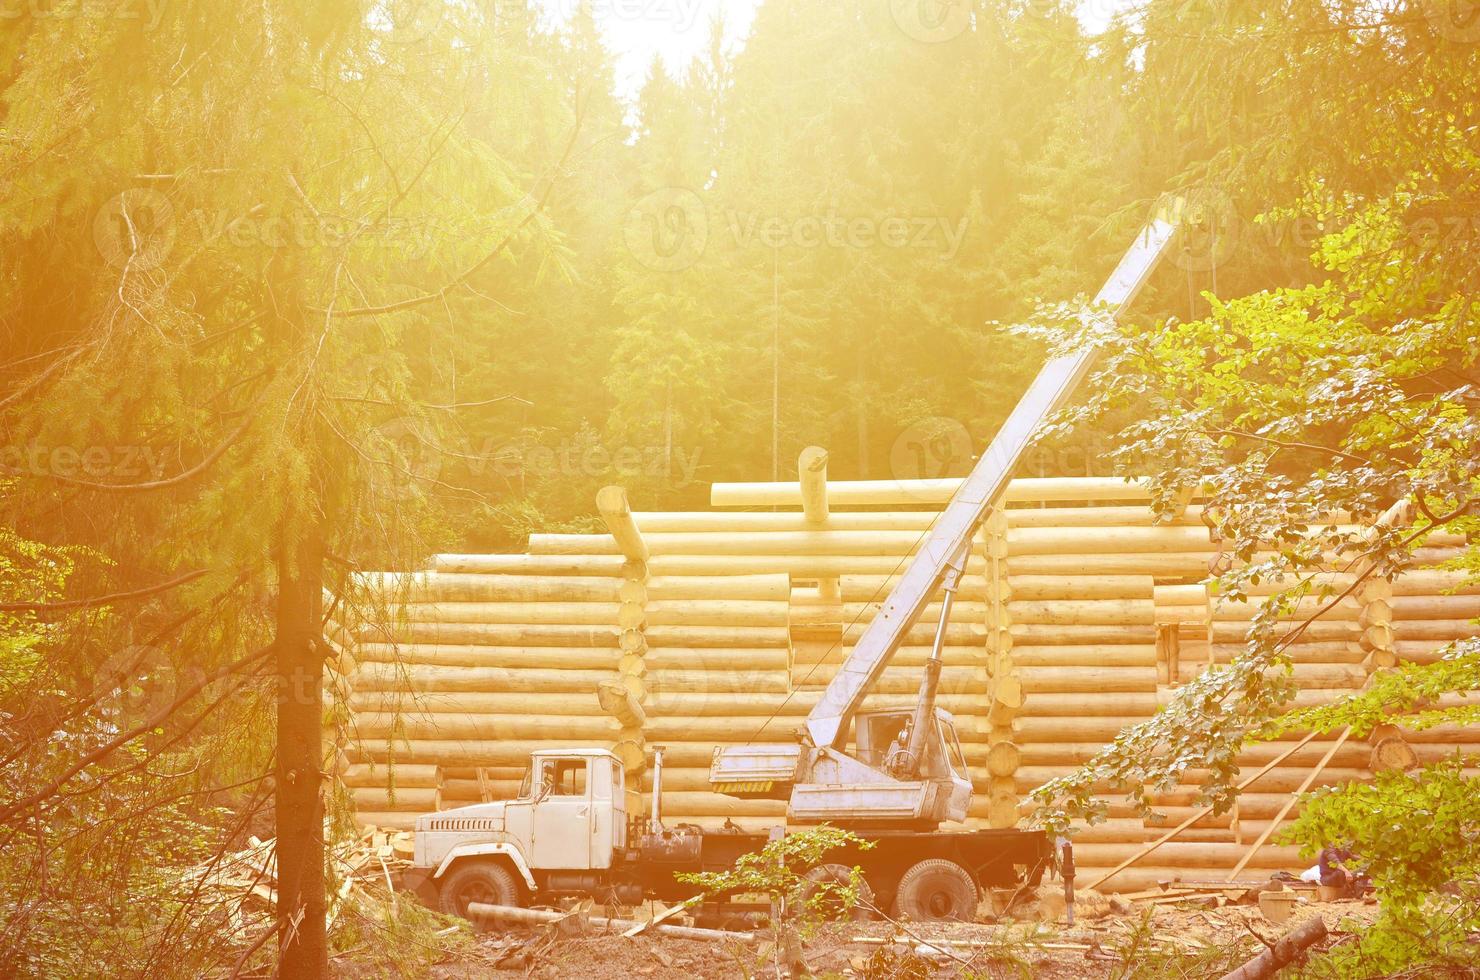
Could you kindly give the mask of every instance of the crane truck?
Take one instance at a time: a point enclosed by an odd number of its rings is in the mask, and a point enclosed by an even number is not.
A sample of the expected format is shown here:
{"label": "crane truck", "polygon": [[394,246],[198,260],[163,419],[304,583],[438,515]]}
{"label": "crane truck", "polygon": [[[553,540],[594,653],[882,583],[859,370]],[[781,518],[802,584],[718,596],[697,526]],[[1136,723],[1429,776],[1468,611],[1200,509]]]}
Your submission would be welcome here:
{"label": "crane truck", "polygon": [[[981,889],[1035,885],[1056,860],[1055,849],[1042,832],[1015,829],[942,829],[941,824],[966,820],[973,789],[952,716],[936,704],[946,626],[974,534],[997,503],[1039,424],[1063,405],[1090,371],[1095,350],[1089,346],[1048,361],[925,536],[911,561],[791,742],[721,746],[714,751],[709,779],[714,791],[735,797],[785,801],[791,825],[828,824],[850,830],[873,846],[841,848],[810,873],[820,882],[859,866],[870,903],[919,920],[973,919]],[[598,748],[535,751],[517,799],[466,806],[417,818],[412,873],[434,886],[443,910],[466,916],[469,904],[525,905],[567,895],[592,895],[630,905],[649,897],[671,901],[693,898],[698,889],[678,882],[674,873],[721,870],[782,834],[662,824],[662,750],[655,750],[652,801],[646,813],[618,756]],[[938,627],[913,706],[864,711],[867,695],[935,595],[942,594]],[[1143,229],[1095,300],[1100,308],[1116,315],[1131,304],[1177,233],[1174,214],[1157,217]]]}

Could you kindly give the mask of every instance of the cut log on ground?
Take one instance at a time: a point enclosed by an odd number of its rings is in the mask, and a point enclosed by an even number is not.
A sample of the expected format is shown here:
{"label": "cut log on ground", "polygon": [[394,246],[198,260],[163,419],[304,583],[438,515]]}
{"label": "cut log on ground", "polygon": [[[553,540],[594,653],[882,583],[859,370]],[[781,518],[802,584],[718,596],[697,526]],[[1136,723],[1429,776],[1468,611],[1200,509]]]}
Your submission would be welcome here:
{"label": "cut log on ground", "polygon": [[[568,913],[539,910],[474,902],[468,904],[468,914],[474,918],[519,925],[541,925],[562,920]],[[649,930],[668,937],[704,941],[731,940],[753,943],[757,938],[753,932],[737,932],[664,924],[652,925]],[[641,924],[635,921],[597,916],[589,916],[590,924],[599,928],[625,931]]]}
{"label": "cut log on ground", "polygon": [[1269,948],[1236,969],[1224,975],[1220,980],[1265,980],[1274,976],[1284,967],[1296,961],[1311,947],[1326,937],[1327,929],[1323,920],[1318,915],[1283,935]]}

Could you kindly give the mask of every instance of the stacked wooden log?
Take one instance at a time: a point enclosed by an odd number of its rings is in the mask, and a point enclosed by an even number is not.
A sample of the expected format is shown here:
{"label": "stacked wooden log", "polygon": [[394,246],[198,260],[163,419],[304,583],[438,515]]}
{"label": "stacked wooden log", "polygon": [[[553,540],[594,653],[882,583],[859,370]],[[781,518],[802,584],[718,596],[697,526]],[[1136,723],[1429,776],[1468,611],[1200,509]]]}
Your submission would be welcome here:
{"label": "stacked wooden log", "polygon": [[[439,555],[432,570],[410,574],[370,573],[359,578],[368,601],[350,634],[357,666],[353,676],[351,757],[366,769],[352,792],[362,810],[380,799],[407,798],[400,772],[439,769],[437,801],[445,807],[515,795],[530,751],[540,746],[593,745],[609,747],[621,741],[622,724],[603,710],[598,694],[603,684],[619,680],[622,559],[604,556],[583,561],[532,555]],[[374,812],[373,821],[389,826],[406,825],[408,811]]]}
{"label": "stacked wooden log", "polygon": [[[710,512],[634,512],[622,491],[610,487],[597,499],[606,534],[533,534],[525,555],[443,555],[426,572],[361,576],[374,609],[335,630],[354,766],[343,773],[352,796],[378,823],[403,826],[409,811],[381,807],[452,805],[514,796],[530,749],[578,745],[614,747],[646,790],[652,747],[665,746],[665,812],[675,820],[763,828],[785,819],[781,802],[737,800],[709,792],[708,766],[716,745],[789,740],[878,610],[956,484],[956,480],[829,482],[825,451],[804,451],[793,484],[715,484]],[[1087,760],[1125,726],[1149,718],[1175,687],[1240,650],[1261,594],[1239,604],[1210,596],[1204,583],[1221,554],[1194,499],[1169,521],[1154,521],[1145,485],[1118,478],[1014,480],[999,513],[983,528],[969,557],[945,640],[940,704],[954,713],[976,791],[971,825],[1010,826],[1029,791]],[[1150,857],[1115,875],[1104,887],[1126,889],[1182,874],[1218,874],[1246,858],[1251,869],[1299,868],[1294,849],[1267,845],[1268,832],[1293,815],[1292,792],[1369,775],[1370,770],[1480,741],[1472,732],[1440,732],[1365,744],[1335,735],[1252,746],[1239,759],[1249,773],[1276,760],[1227,815],[1198,817]],[[1338,602],[1291,647],[1298,704],[1321,702],[1362,686],[1371,671],[1428,657],[1448,639],[1473,634],[1480,589],[1457,590],[1460,574],[1423,570],[1389,583],[1371,582]],[[1196,812],[1199,773],[1156,799],[1162,819],[1144,820],[1110,797],[1110,819],[1078,835],[1076,848],[1082,876],[1109,870]],[[937,596],[881,679],[870,705],[912,704],[940,613]],[[1430,558],[1452,555],[1456,542],[1439,542]]]}
{"label": "stacked wooden log", "polygon": [[356,822],[394,829],[409,829],[417,815],[442,809],[443,774],[440,766],[433,764],[392,764],[360,763],[348,766],[340,778],[349,793],[356,812]]}

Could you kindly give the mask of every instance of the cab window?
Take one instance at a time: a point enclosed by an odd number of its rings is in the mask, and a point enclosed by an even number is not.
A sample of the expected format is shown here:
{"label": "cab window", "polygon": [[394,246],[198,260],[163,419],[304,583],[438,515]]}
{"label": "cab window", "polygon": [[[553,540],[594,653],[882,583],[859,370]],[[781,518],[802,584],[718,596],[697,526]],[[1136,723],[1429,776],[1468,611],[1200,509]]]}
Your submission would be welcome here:
{"label": "cab window", "polygon": [[587,796],[587,771],[588,765],[586,760],[549,760],[545,765],[546,784],[550,787],[549,796],[582,797]]}

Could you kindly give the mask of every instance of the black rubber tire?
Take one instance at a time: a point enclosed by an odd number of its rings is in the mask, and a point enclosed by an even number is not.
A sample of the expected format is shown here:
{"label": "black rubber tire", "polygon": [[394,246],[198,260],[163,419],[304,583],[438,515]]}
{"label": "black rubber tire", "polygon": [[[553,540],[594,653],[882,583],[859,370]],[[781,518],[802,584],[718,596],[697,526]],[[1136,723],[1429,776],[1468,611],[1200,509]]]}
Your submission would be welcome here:
{"label": "black rubber tire", "polygon": [[970,874],[961,865],[946,859],[927,859],[911,867],[901,878],[895,898],[895,915],[919,922],[948,921],[975,921],[979,898],[978,889]]}
{"label": "black rubber tire", "polygon": [[[817,892],[817,886],[827,884],[848,885],[851,880],[851,868],[841,864],[816,865],[803,876],[812,884],[804,888],[801,896],[804,901],[809,899]],[[860,878],[857,896],[859,901],[850,911],[850,917],[856,921],[863,921],[871,918],[871,910],[874,906],[875,896],[866,879]],[[834,912],[841,912],[841,909],[830,909]]]}
{"label": "black rubber tire", "polygon": [[503,864],[490,861],[465,861],[450,872],[439,884],[439,906],[443,912],[468,918],[467,905],[472,902],[511,906],[522,906],[522,893],[512,872]]}

